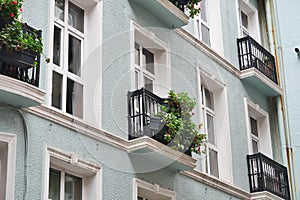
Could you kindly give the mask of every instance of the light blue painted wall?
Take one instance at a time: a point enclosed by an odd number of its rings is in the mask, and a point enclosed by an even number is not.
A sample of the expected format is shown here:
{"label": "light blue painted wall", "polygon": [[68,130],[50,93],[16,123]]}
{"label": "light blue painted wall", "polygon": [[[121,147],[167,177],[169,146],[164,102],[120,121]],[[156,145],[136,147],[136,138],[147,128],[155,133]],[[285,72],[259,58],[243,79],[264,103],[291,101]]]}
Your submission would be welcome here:
{"label": "light blue painted wall", "polygon": [[277,48],[282,54],[282,78],[285,95],[287,122],[288,128],[288,132],[290,136],[290,144],[293,151],[294,167],[295,178],[294,176],[295,184],[294,189],[296,192],[295,200],[300,197],[300,171],[299,173],[300,165],[300,117],[299,113],[300,107],[299,108],[300,90],[299,86],[300,82],[299,78],[300,68],[300,57],[295,53],[294,48],[296,47],[300,48],[300,2],[298,1],[286,0],[284,1],[275,1],[275,5],[277,6],[278,18],[278,26],[277,28],[280,39],[281,48]]}

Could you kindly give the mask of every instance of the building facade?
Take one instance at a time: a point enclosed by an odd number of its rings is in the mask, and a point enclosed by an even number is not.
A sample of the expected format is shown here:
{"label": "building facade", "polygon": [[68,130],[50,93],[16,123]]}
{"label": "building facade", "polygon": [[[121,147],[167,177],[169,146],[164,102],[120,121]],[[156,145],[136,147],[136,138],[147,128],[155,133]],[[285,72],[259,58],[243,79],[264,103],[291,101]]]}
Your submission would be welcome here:
{"label": "building facade", "polygon": [[[273,27],[277,24],[276,4],[272,0],[241,0],[231,1],[201,0],[201,13],[193,19],[188,17],[188,12],[177,1],[161,0],[54,0],[48,1],[24,0],[22,17],[27,24],[41,31],[45,54],[50,58],[49,64],[38,56],[39,67],[35,67],[28,63],[24,67],[21,60],[1,50],[0,57],[1,69],[0,74],[0,181],[0,199],[132,199],[136,200],[227,199],[293,199],[293,192],[289,190],[289,176],[283,138],[285,122],[281,109],[283,90],[281,71],[282,65],[274,55],[278,55]],[[180,92],[184,91],[198,100],[193,117],[194,123],[203,125],[201,131],[207,135],[203,154],[185,155],[156,140],[149,128],[160,104],[171,89]]]}

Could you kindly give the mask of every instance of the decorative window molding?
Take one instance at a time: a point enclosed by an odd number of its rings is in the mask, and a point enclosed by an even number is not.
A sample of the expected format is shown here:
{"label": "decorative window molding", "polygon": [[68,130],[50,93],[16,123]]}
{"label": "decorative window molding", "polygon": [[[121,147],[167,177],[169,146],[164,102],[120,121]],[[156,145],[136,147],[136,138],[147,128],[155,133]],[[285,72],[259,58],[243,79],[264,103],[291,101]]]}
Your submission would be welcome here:
{"label": "decorative window molding", "polygon": [[15,168],[16,170],[16,147],[17,137],[15,134],[11,134],[0,132],[0,199],[14,199],[15,174],[16,173]]}
{"label": "decorative window molding", "polygon": [[159,96],[164,96],[171,87],[171,80],[170,61],[169,49],[168,45],[158,38],[156,36],[153,32],[149,31],[132,21],[131,24],[132,36],[131,40],[132,47],[131,45],[132,53],[131,59],[132,73],[131,86],[132,90],[136,90],[144,87]]}
{"label": "decorative window molding", "polygon": [[176,198],[176,193],[173,191],[163,188],[162,188],[157,184],[152,184],[141,180],[136,178],[134,178],[133,181],[133,200],[175,200]]}
{"label": "decorative window molding", "polygon": [[[231,151],[231,147],[229,125],[228,107],[227,98],[227,90],[225,84],[218,80],[215,76],[204,71],[197,67],[198,81],[198,106],[199,104],[200,121],[203,125],[204,131],[207,135],[206,156],[200,156],[201,164],[200,162],[202,172],[207,173],[225,181],[229,183],[232,183]],[[220,165],[222,162],[222,168]]]}
{"label": "decorative window molding", "polygon": [[246,98],[244,98],[244,100],[246,119],[247,134],[248,142],[248,153],[251,154],[255,153],[260,152],[271,158],[273,157],[272,154],[271,137],[269,121],[269,114],[265,111],[257,104],[253,103],[253,102]]}
{"label": "decorative window molding", "polygon": [[[64,182],[67,176],[72,179],[77,180],[77,182],[82,182],[76,186],[81,188],[81,195],[83,200],[93,199],[102,200],[102,171],[101,167],[97,165],[84,160],[80,158],[76,155],[72,153],[67,153],[51,147],[47,147],[46,152],[45,160],[46,160],[45,168],[44,181],[44,199],[49,199],[50,192],[51,188],[49,184],[50,184],[50,177],[52,181],[52,185],[55,181],[51,177],[50,173],[56,174],[57,177],[59,174],[58,185],[58,194],[55,195],[60,195],[60,199],[63,200],[64,198]],[[53,195],[53,192],[50,194]]]}

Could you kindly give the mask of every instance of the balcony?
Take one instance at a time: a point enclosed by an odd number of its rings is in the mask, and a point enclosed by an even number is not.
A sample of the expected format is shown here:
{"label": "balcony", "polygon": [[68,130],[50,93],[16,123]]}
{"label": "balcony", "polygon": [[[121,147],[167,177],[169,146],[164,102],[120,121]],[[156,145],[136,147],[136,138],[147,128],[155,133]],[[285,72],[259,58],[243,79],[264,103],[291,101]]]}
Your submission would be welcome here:
{"label": "balcony", "polygon": [[181,27],[188,24],[189,22],[189,18],[184,12],[184,5],[178,2],[185,2],[181,0],[132,0],[134,1],[147,10],[157,18],[162,21],[170,28],[176,28]]}
{"label": "balcony", "polygon": [[154,169],[162,168],[167,166],[175,170],[175,171],[188,170],[195,168],[196,159],[195,160],[189,156],[177,151],[171,149],[168,144],[164,139],[164,135],[167,129],[159,118],[155,117],[159,110],[159,106],[166,104],[164,99],[143,88],[132,92],[128,92],[128,122],[129,132],[128,137],[131,146],[129,152],[135,166],[141,170],[145,170],[149,168]]}
{"label": "balcony", "polygon": [[258,43],[254,39],[248,35],[248,36],[238,39],[237,38],[238,54],[239,64],[241,72],[241,79],[246,83],[250,84],[268,96],[277,96],[281,94],[281,90],[278,85],[276,68],[274,56]]}
{"label": "balcony", "polygon": [[281,198],[288,200],[290,199],[289,186],[287,168],[271,159],[260,153],[251,155],[247,155],[248,172],[250,188],[250,193],[254,193],[266,191],[271,193]]}
{"label": "balcony", "polygon": [[[0,49],[0,96],[1,102],[11,105],[19,107],[26,107],[35,106],[41,104],[43,100],[44,92],[38,89],[39,84],[40,62],[40,55],[34,52],[28,50],[18,51],[12,50],[8,50],[4,47]],[[41,31],[38,31],[31,27],[26,24],[23,24],[23,31],[29,33],[35,33],[37,37],[41,37]]]}

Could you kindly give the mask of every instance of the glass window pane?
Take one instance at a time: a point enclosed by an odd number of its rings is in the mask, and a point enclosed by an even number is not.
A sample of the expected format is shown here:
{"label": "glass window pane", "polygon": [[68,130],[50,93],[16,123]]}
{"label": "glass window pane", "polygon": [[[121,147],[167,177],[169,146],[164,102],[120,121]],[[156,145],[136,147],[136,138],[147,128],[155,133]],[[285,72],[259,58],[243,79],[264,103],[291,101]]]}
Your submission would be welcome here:
{"label": "glass window pane", "polygon": [[246,28],[247,30],[248,28],[248,17],[242,10],[241,13],[242,26]]}
{"label": "glass window pane", "polygon": [[207,13],[206,4],[206,0],[202,0],[200,3],[201,13],[200,11],[201,17],[201,19],[206,22],[207,22]]}
{"label": "glass window pane", "polygon": [[70,25],[78,30],[82,32],[84,32],[84,10],[83,10],[77,6],[70,2],[69,3],[69,7],[68,24]]}
{"label": "glass window pane", "polygon": [[154,54],[149,51],[148,50],[143,48],[143,60],[145,61],[142,63],[146,65],[146,70],[152,73],[153,75],[154,73]]}
{"label": "glass window pane", "polygon": [[56,26],[54,26],[54,36],[53,53],[53,63],[59,66],[60,66],[61,60],[60,62],[61,56],[60,57],[61,49],[61,29]]}
{"label": "glass window pane", "polygon": [[82,179],[78,177],[67,174],[65,176],[65,192],[64,199],[67,200],[81,200],[82,198]]}
{"label": "glass window pane", "polygon": [[209,90],[205,88],[205,102],[207,107],[213,110],[214,110],[214,102],[213,93],[209,91]]}
{"label": "glass window pane", "polygon": [[62,75],[58,74],[58,73],[53,71],[52,84],[52,106],[61,109],[62,107]]}
{"label": "glass window pane", "polygon": [[251,131],[252,134],[258,137],[258,131],[257,124],[257,120],[253,119],[255,118],[250,117]]}
{"label": "glass window pane", "polygon": [[258,142],[254,140],[252,140],[253,153],[258,153]]}
{"label": "glass window pane", "polygon": [[202,41],[209,46],[210,46],[210,37],[209,28],[207,27],[203,24],[201,24],[202,37]]}
{"label": "glass window pane", "polygon": [[135,64],[140,66],[140,55],[139,44],[135,42]]}
{"label": "glass window pane", "polygon": [[208,142],[211,144],[215,145],[215,140],[214,125],[214,121],[213,116],[212,116],[207,113],[206,115],[207,119],[207,126]]}
{"label": "glass window pane", "polygon": [[82,118],[83,110],[83,86],[77,83],[70,79],[68,79],[67,82],[67,97],[66,112],[70,114],[72,114],[78,117]]}
{"label": "glass window pane", "polygon": [[60,182],[61,176],[60,171],[54,170],[55,169],[50,169],[49,182],[49,193],[48,198],[52,200],[60,200]]}
{"label": "glass window pane", "polygon": [[210,174],[214,176],[219,177],[218,164],[218,153],[212,149],[209,149],[209,154],[210,170]]}
{"label": "glass window pane", "polygon": [[78,39],[71,35],[69,35],[69,47],[68,62],[69,66],[68,67],[69,72],[71,72],[79,76],[81,75],[81,40]]}
{"label": "glass window pane", "polygon": [[144,86],[148,91],[153,92],[153,80],[150,79],[146,77],[144,77],[144,82],[145,86]]}
{"label": "glass window pane", "polygon": [[135,89],[138,89],[139,83],[139,72],[137,71],[135,71]]}
{"label": "glass window pane", "polygon": [[61,20],[64,21],[64,8],[65,4],[63,3],[66,1],[62,0],[55,0],[55,17],[56,17]]}

